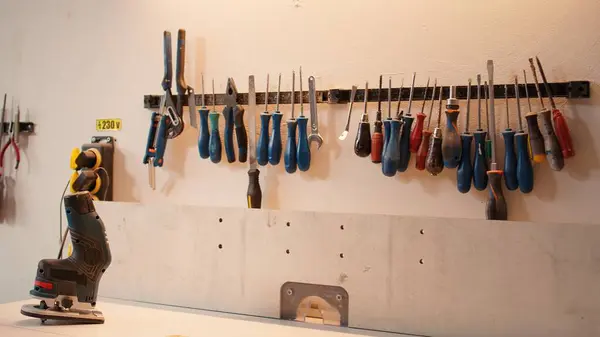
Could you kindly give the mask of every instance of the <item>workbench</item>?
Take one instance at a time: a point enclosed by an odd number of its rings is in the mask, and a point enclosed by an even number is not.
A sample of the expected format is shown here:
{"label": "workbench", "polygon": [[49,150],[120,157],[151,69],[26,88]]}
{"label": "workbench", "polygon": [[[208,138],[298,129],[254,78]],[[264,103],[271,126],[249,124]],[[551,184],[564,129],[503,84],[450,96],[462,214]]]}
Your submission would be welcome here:
{"label": "workbench", "polygon": [[406,336],[395,334],[354,329],[323,326],[303,323],[191,309],[101,298],[98,307],[103,313],[106,320],[104,324],[80,325],[67,325],[63,323],[49,320],[43,325],[39,319],[27,317],[20,314],[21,305],[36,303],[34,299],[23,301],[0,304],[0,336],[21,337],[54,336],[94,337],[109,336],[141,336],[148,337],[155,336],[168,337],[183,336],[187,337],[196,336],[244,336],[248,337],[253,336],[267,337],[272,336],[304,336],[308,335],[316,337],[369,336],[387,337],[392,336]]}

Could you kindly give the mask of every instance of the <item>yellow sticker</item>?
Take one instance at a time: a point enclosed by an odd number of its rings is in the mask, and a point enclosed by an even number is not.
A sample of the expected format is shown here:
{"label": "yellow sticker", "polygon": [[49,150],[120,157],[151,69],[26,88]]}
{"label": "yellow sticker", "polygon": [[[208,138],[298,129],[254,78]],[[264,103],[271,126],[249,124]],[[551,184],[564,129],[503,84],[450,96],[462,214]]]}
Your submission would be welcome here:
{"label": "yellow sticker", "polygon": [[96,131],[117,131],[121,130],[122,126],[122,120],[120,119],[97,119],[96,122]]}

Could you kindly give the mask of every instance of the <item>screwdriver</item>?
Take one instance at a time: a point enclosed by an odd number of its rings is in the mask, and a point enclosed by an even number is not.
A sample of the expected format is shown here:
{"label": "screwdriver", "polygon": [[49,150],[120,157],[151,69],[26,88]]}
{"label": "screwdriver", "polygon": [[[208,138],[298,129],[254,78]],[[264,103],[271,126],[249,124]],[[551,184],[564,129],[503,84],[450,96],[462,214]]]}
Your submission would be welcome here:
{"label": "screwdriver", "polygon": [[202,101],[202,105],[199,111],[200,125],[200,132],[199,136],[198,143],[199,154],[201,158],[205,159],[209,157],[209,144],[208,115],[210,111],[206,106],[205,101],[204,77],[201,73],[202,89],[202,96],[201,94]]}
{"label": "screwdriver", "polygon": [[410,152],[416,153],[420,146],[422,140],[422,136],[424,121],[426,117],[424,110],[426,102],[428,88],[429,88],[430,79],[428,76],[427,84],[423,96],[423,102],[421,110],[416,116],[417,120],[415,126],[411,132],[410,141]]}
{"label": "screwdriver", "polygon": [[392,80],[390,76],[388,79],[388,96],[387,94],[388,102],[388,115],[387,119],[383,121],[384,131],[384,136],[382,154],[382,163],[383,161],[383,154],[384,156],[389,141],[390,135],[390,130],[392,118],[391,117],[391,98]]}
{"label": "screwdriver", "polygon": [[570,132],[567,124],[565,119],[560,110],[556,107],[551,90],[551,88],[547,81],[545,74],[540,61],[536,55],[536,61],[543,81],[545,86],[546,90],[552,109],[552,118],[554,122],[555,130],[556,135],[563,154],[563,158],[569,158],[575,155],[575,152],[573,148]]}
{"label": "screwdriver", "polygon": [[376,119],[374,123],[374,128],[373,133],[371,139],[371,161],[374,163],[381,163],[381,159],[383,146],[382,123],[381,98],[382,99],[381,92],[382,94],[382,74],[379,78],[378,101],[378,109],[376,115]]}
{"label": "screwdriver", "polygon": [[515,94],[517,105],[519,128],[515,135],[515,139],[517,150],[517,180],[521,193],[528,193],[532,191],[533,187],[533,168],[529,157],[528,144],[528,134],[524,132],[522,122],[520,102],[519,91],[518,76],[515,76]]}
{"label": "screwdriver", "polygon": [[439,94],[437,127],[434,129],[433,134],[430,140],[429,145],[425,167],[426,169],[431,175],[436,176],[443,171],[444,165],[443,166],[442,147],[442,134],[440,126],[442,105],[442,96],[443,88],[441,85]]}
{"label": "screwdriver", "polygon": [[278,165],[280,161],[281,157],[282,147],[281,130],[281,126],[282,114],[279,109],[280,98],[281,76],[280,72],[278,80],[278,86],[276,100],[276,108],[272,115],[272,133],[269,141],[268,150],[268,157],[270,165]]}
{"label": "screwdriver", "polygon": [[485,154],[486,139],[487,133],[481,126],[481,75],[477,73],[477,90],[478,112],[478,129],[473,133],[475,146],[475,153],[473,169],[473,186],[480,191],[484,190],[487,186],[487,160]]}
{"label": "screwdriver", "polygon": [[[382,172],[385,176],[392,177],[397,173],[400,158],[399,149],[399,144],[400,134],[403,122],[400,118],[400,109],[403,85],[403,80],[402,80],[399,92],[397,109],[395,118],[391,119],[390,126],[389,138],[386,142],[384,153],[382,157]],[[388,118],[390,118],[391,108],[391,88],[388,92],[389,106],[389,110]],[[391,78],[390,80],[390,88],[391,86]]]}
{"label": "screwdriver", "polygon": [[298,169],[302,171],[307,171],[310,167],[310,162],[311,158],[310,149],[308,142],[307,126],[308,118],[304,116],[303,103],[302,76],[302,70],[301,66],[299,70],[300,88],[300,115],[297,120],[298,125],[298,129],[297,160]]}
{"label": "screwdriver", "polygon": [[209,114],[210,126],[211,128],[209,140],[209,152],[210,160],[214,163],[219,163],[221,160],[222,152],[222,148],[220,136],[219,131],[219,118],[220,114],[216,109],[216,99],[214,87],[214,79],[212,79],[212,92],[213,110]]}
{"label": "screwdriver", "polygon": [[484,84],[485,107],[486,113],[486,121],[488,132],[488,137],[485,144],[486,144],[486,158],[489,160],[491,157],[491,142],[490,137],[492,136],[491,134],[490,127],[489,112],[488,97],[489,87],[487,81],[485,81]]}
{"label": "screwdriver", "polygon": [[435,94],[437,87],[437,79],[435,79],[431,99],[431,104],[429,114],[429,118],[427,121],[427,128],[422,131],[422,137],[417,153],[416,158],[416,162],[415,166],[417,170],[424,170],[427,157],[430,140],[432,133],[430,130],[430,124],[432,117],[433,108],[435,99]]}
{"label": "screwdriver", "polygon": [[249,78],[248,107],[248,114],[250,135],[248,143],[249,159],[248,158],[249,166],[248,175],[249,179],[249,183],[247,191],[247,198],[248,208],[253,208],[260,209],[262,204],[262,193],[259,181],[259,176],[260,172],[257,167],[257,161],[255,157],[256,152],[254,150],[256,131],[256,120],[255,116],[256,112],[256,96],[254,76],[252,74]]}
{"label": "screwdriver", "polygon": [[528,125],[529,135],[529,143],[531,150],[533,158],[533,163],[542,163],[545,159],[545,155],[544,140],[540,130],[538,122],[537,115],[532,109],[528,90],[528,86],[526,74],[526,70],[523,70],[524,79],[525,83],[525,90],[529,111],[525,117]]}
{"label": "screwdriver", "polygon": [[487,172],[489,181],[489,198],[486,204],[486,218],[489,220],[507,220],[507,205],[502,190],[502,178],[503,172],[497,168],[496,155],[496,144],[494,94],[494,81],[493,79],[494,67],[492,59],[487,61],[487,66],[489,85],[489,100],[490,122],[489,132],[491,140],[491,159],[490,170]]}
{"label": "screwdriver", "polygon": [[442,153],[445,167],[450,168],[456,168],[460,162],[461,152],[460,136],[458,134],[458,127],[457,125],[459,113],[459,104],[456,98],[455,87],[450,85],[449,97],[446,104],[446,126],[443,135]]}
{"label": "screwdriver", "polygon": [[265,95],[265,111],[260,114],[261,126],[261,130],[260,135],[258,139],[257,146],[257,150],[256,157],[258,165],[265,166],[268,162],[268,153],[269,133],[270,115],[268,112],[269,81],[269,74],[267,74],[267,83]]}
{"label": "screwdriver", "polygon": [[368,99],[368,81],[365,85],[364,96],[364,111],[361,117],[355,141],[354,150],[355,154],[361,157],[367,157],[371,152],[371,142],[370,127],[368,119],[367,105]]}
{"label": "screwdriver", "polygon": [[505,184],[508,190],[516,190],[518,187],[518,183],[516,173],[517,164],[516,161],[516,156],[514,148],[515,144],[514,143],[515,131],[510,128],[509,117],[510,115],[508,103],[508,85],[504,85],[505,93],[505,97],[506,121],[507,127],[502,133],[504,141],[505,150],[504,165],[504,170]]}
{"label": "screwdriver", "polygon": [[529,60],[533,75],[536,88],[542,109],[537,115],[538,119],[538,123],[540,126],[540,130],[544,139],[544,146],[546,153],[546,158],[548,161],[552,170],[559,171],[564,167],[564,158],[552,125],[551,115],[551,111],[545,108],[537,77],[536,71],[532,57]]}
{"label": "screwdriver", "polygon": [[410,160],[410,136],[411,128],[414,118],[411,114],[411,109],[414,91],[414,88],[416,73],[413,73],[410,93],[409,100],[409,104],[408,108],[407,113],[403,118],[404,124],[403,122],[402,132],[400,138],[400,160],[398,170],[400,172],[406,171]]}
{"label": "screwdriver", "polygon": [[468,81],[467,94],[465,129],[464,133],[461,134],[461,145],[462,149],[461,158],[457,171],[457,187],[460,193],[465,193],[469,192],[473,175],[473,168],[471,164],[471,144],[474,136],[469,133],[470,106],[471,90],[471,85],[472,81],[469,77]]}
{"label": "screwdriver", "polygon": [[297,122],[294,116],[294,111],[295,103],[294,105],[295,93],[295,70],[292,73],[292,83],[291,106],[291,118],[287,122],[287,140],[284,155],[284,163],[285,169],[287,173],[292,173],[296,172],[297,167],[296,148],[296,134]]}

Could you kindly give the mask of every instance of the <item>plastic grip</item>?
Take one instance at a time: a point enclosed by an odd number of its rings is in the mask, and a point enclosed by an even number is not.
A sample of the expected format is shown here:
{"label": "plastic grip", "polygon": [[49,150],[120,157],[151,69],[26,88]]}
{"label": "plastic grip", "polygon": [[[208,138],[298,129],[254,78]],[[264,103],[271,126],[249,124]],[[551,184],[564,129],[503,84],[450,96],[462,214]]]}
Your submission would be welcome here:
{"label": "plastic grip", "polygon": [[262,193],[259,182],[259,177],[260,171],[257,169],[250,169],[248,172],[249,179],[249,183],[247,192],[247,196],[248,208],[259,209],[261,208],[262,200]]}
{"label": "plastic grip", "polygon": [[436,176],[443,171],[444,167],[443,162],[441,147],[442,147],[442,139],[437,137],[431,137],[430,140],[427,158],[426,161],[426,169],[431,175]]}
{"label": "plastic grip", "polygon": [[222,151],[221,141],[220,137],[219,128],[219,119],[220,115],[215,112],[209,114],[209,117],[211,129],[209,140],[209,154],[210,160],[214,163],[218,163],[221,161]]}
{"label": "plastic grip", "polygon": [[293,173],[297,170],[296,145],[296,129],[297,127],[296,120],[288,120],[287,125],[287,140],[285,148],[284,159],[284,163],[285,169],[287,173]]}
{"label": "plastic grip", "polygon": [[399,163],[399,135],[401,126],[401,122],[398,120],[393,120],[389,123],[390,125],[388,134],[390,139],[386,142],[384,154],[382,156],[382,172],[385,176],[392,177],[396,174]]}
{"label": "plastic grip", "polygon": [[546,158],[552,170],[559,171],[564,167],[564,157],[562,156],[562,152],[552,125],[551,115],[550,111],[546,109],[538,113],[538,121],[542,135],[544,139],[544,147],[546,151]]}
{"label": "plastic grip", "polygon": [[504,131],[503,130],[502,134],[504,141],[505,150],[504,163],[504,168],[505,184],[508,190],[512,191],[518,189],[518,184],[516,172],[517,171],[516,166],[517,166],[515,150],[514,149],[514,141],[515,131],[508,129]]}
{"label": "plastic grip", "polygon": [[536,113],[528,113],[526,116],[526,120],[528,125],[529,137],[529,143],[532,154],[533,160],[536,163],[540,163],[544,162],[545,158],[545,153],[544,142],[543,137],[540,130]]}
{"label": "plastic grip", "polygon": [[154,164],[152,164],[156,167],[162,167],[164,160],[163,160],[166,149],[167,141],[168,137],[167,136],[167,115],[162,115],[158,125],[158,129],[156,137],[156,148]]}
{"label": "plastic grip", "polygon": [[423,114],[420,113],[416,115],[416,123],[411,133],[410,142],[410,152],[415,153],[417,153],[420,147],[422,140],[423,129],[424,121],[427,115]]}
{"label": "plastic grip", "polygon": [[360,122],[358,130],[355,141],[354,151],[357,156],[362,157],[367,157],[371,152],[371,141],[370,126],[368,122]]}
{"label": "plastic grip", "polygon": [[392,119],[390,118],[383,121],[383,139],[382,158],[382,163],[383,161],[383,157],[385,153],[390,136],[391,128],[391,123]]}
{"label": "plastic grip", "polygon": [[223,113],[225,121],[224,136],[224,144],[227,161],[231,163],[235,161],[235,156],[233,140],[233,131],[234,125],[233,108],[229,107],[224,107]]}
{"label": "plastic grip", "polygon": [[279,164],[281,157],[282,147],[281,130],[281,126],[282,114],[278,112],[272,113],[272,134],[269,141],[268,154],[268,160],[271,165],[275,165]]}
{"label": "plastic grip", "polygon": [[473,133],[474,137],[474,142],[475,152],[473,170],[473,185],[477,191],[481,191],[485,190],[487,186],[488,182],[487,170],[488,170],[485,150],[486,142],[486,138],[487,132],[483,131],[477,131]]}
{"label": "plastic grip", "polygon": [[507,220],[507,207],[505,199],[503,195],[502,188],[502,171],[489,171],[487,172],[489,183],[489,197],[486,203],[486,220]]}
{"label": "plastic grip", "polygon": [[410,133],[412,125],[414,118],[411,116],[403,116],[404,123],[402,129],[402,133],[400,137],[400,149],[399,147],[400,157],[398,169],[399,172],[404,172],[407,170],[410,159],[411,154],[410,153]]}
{"label": "plastic grip", "polygon": [[242,106],[236,106],[237,111],[234,112],[234,122],[236,135],[238,146],[239,162],[243,163],[247,161],[248,140],[247,132],[243,121],[244,110]]}
{"label": "plastic grip", "polygon": [[461,157],[461,148],[460,137],[458,133],[457,126],[457,119],[459,114],[459,110],[446,110],[446,127],[443,133],[442,154],[445,167],[450,168],[455,168],[459,165]]}
{"label": "plastic grip", "polygon": [[555,132],[564,158],[569,158],[574,156],[575,152],[573,148],[572,141],[569,129],[565,119],[561,112],[557,109],[553,109],[552,114],[555,128]]}
{"label": "plastic grip", "polygon": [[307,126],[308,118],[301,116],[297,117],[298,129],[298,133],[297,156],[297,166],[300,171],[307,171],[310,167],[311,156],[310,149],[308,142],[307,133]]}
{"label": "plastic grip", "polygon": [[428,149],[432,133],[428,130],[424,130],[422,133],[422,140],[421,140],[419,148],[416,155],[416,163],[415,165],[416,169],[421,171],[425,170],[428,151]]}
{"label": "plastic grip", "polygon": [[515,139],[517,151],[517,179],[520,191],[523,193],[530,193],[533,188],[533,170],[528,151],[528,135],[525,133],[518,133],[515,135]]}
{"label": "plastic grip", "polygon": [[371,161],[374,163],[381,163],[382,159],[383,141],[383,134],[380,132],[374,132],[371,138]]}
{"label": "plastic grip", "polygon": [[267,165],[268,161],[269,125],[271,116],[267,113],[262,113],[260,116],[261,124],[261,128],[260,135],[257,142],[257,155],[256,153],[257,159],[257,163],[262,166]]}
{"label": "plastic grip", "polygon": [[466,193],[470,191],[472,181],[473,173],[473,168],[471,164],[471,144],[474,137],[470,134],[461,134],[461,145],[462,151],[461,156],[461,160],[457,170],[457,187],[458,191],[462,193]]}
{"label": "plastic grip", "polygon": [[198,148],[200,157],[204,159],[208,158],[210,154],[209,151],[209,133],[208,118],[209,110],[204,108],[199,110],[200,124],[200,130],[198,142]]}
{"label": "plastic grip", "polygon": [[146,149],[143,160],[143,164],[149,164],[149,159],[154,157],[155,152],[154,145],[154,139],[155,139],[158,126],[158,122],[157,118],[159,113],[152,112],[151,117],[151,121],[148,134],[147,140]]}

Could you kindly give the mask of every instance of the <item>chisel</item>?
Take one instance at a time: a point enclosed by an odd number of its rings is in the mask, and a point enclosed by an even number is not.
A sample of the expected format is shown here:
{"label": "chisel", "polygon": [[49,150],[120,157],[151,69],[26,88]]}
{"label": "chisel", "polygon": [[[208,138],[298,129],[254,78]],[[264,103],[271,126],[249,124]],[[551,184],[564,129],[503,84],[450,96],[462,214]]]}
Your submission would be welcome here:
{"label": "chisel", "polygon": [[299,78],[300,96],[299,100],[300,106],[300,115],[297,120],[298,128],[297,160],[297,166],[300,171],[307,171],[310,167],[311,156],[310,149],[308,141],[308,137],[307,128],[308,118],[304,116],[303,104],[302,75],[302,69],[300,66],[299,73]]}
{"label": "chisel", "polygon": [[209,135],[208,116],[210,111],[207,107],[205,103],[205,96],[204,77],[201,73],[202,89],[202,93],[201,97],[202,101],[202,105],[199,111],[200,123],[200,131],[198,141],[198,146],[199,154],[201,158],[205,159],[209,157]]}
{"label": "chisel", "polygon": [[473,133],[475,146],[475,153],[473,169],[473,185],[476,190],[482,191],[486,189],[487,185],[487,161],[485,151],[487,132],[481,128],[481,115],[482,111],[481,106],[481,75],[477,73],[477,90],[478,112],[478,129]]}
{"label": "chisel", "polygon": [[439,100],[437,126],[434,130],[431,138],[429,143],[429,147],[426,160],[425,167],[426,169],[431,175],[436,176],[443,171],[444,165],[443,166],[442,147],[442,134],[440,126],[442,105],[442,97],[443,87],[440,85]]}
{"label": "chisel", "polygon": [[465,193],[469,192],[473,175],[473,168],[471,164],[471,144],[474,136],[469,133],[471,87],[472,79],[468,79],[466,111],[465,127],[465,131],[460,135],[462,151],[461,158],[457,171],[457,187],[460,193]]}
{"label": "chisel", "polygon": [[510,115],[508,101],[508,85],[505,85],[505,99],[506,119],[507,127],[502,133],[504,141],[505,150],[504,163],[504,170],[505,184],[508,190],[514,190],[518,188],[518,184],[516,172],[517,169],[516,156],[514,148],[515,144],[514,143],[515,131],[510,128],[510,121],[509,123]]}
{"label": "chisel", "polygon": [[269,74],[267,74],[267,82],[265,96],[265,111],[260,114],[261,126],[261,130],[259,138],[257,144],[257,148],[256,159],[259,166],[265,166],[268,162],[268,154],[269,132],[269,128],[270,120],[271,116],[268,111],[269,80]]}
{"label": "chisel", "polygon": [[524,132],[522,122],[520,102],[518,78],[519,77],[515,76],[515,94],[517,106],[519,128],[515,135],[515,139],[517,150],[517,180],[521,193],[528,193],[532,191],[533,187],[533,168],[529,157],[528,144],[528,134]]}
{"label": "chisel", "polygon": [[[382,172],[385,176],[392,177],[397,173],[400,158],[399,157],[399,144],[400,134],[403,123],[401,116],[400,109],[403,86],[403,79],[399,91],[397,108],[395,117],[390,122],[389,138],[382,158]],[[388,105],[391,111],[391,101]],[[391,97],[391,91],[387,94]],[[390,85],[391,87],[391,80]]]}
{"label": "chisel", "polygon": [[365,83],[364,98],[364,110],[360,120],[356,137],[354,147],[354,151],[357,156],[362,157],[366,157],[370,155],[371,151],[371,142],[370,127],[368,119],[368,113],[367,109],[368,101],[368,82]]}
{"label": "chisel", "polygon": [[555,130],[556,135],[564,158],[569,158],[575,155],[575,152],[573,148],[572,141],[569,129],[565,119],[560,110],[556,106],[553,97],[550,85],[548,83],[543,69],[540,60],[536,55],[536,61],[543,81],[545,86],[546,90],[552,109],[552,118],[554,122]]}
{"label": "chisel", "polygon": [[413,73],[407,113],[403,118],[404,123],[402,129],[400,139],[400,160],[398,170],[400,172],[404,172],[407,170],[411,155],[410,150],[410,137],[411,129],[414,118],[411,114],[411,109],[414,91],[414,88],[416,73]]}
{"label": "chisel", "polygon": [[248,158],[249,166],[248,176],[249,178],[249,183],[247,191],[247,198],[248,208],[254,208],[258,209],[261,208],[262,200],[262,194],[259,182],[259,172],[257,165],[257,161],[255,148],[256,130],[256,121],[255,117],[256,113],[256,97],[254,76],[252,74],[249,78],[248,107],[248,118],[249,120],[248,125],[250,133],[248,141],[249,160]]}
{"label": "chisel", "polygon": [[433,115],[432,115],[435,98],[435,95],[437,87],[437,79],[435,79],[431,99],[431,104],[428,118],[427,123],[427,128],[422,131],[422,139],[419,146],[416,157],[416,161],[415,166],[417,170],[425,170],[425,165],[427,157],[429,145],[432,133],[430,129],[430,125]]}
{"label": "chisel", "polygon": [[457,127],[459,112],[459,104],[456,98],[455,87],[450,85],[449,98],[447,99],[445,115],[446,115],[446,127],[443,133],[442,154],[445,168],[456,168],[460,162],[461,150],[460,137],[458,133],[458,125]]}
{"label": "chisel", "polygon": [[272,115],[272,133],[269,141],[268,152],[269,163],[272,165],[278,165],[280,161],[281,157],[282,148],[281,129],[281,121],[283,116],[279,109],[280,97],[281,78],[281,74],[279,74],[278,82],[278,86],[276,100],[276,108]]}
{"label": "chisel", "polygon": [[537,77],[536,71],[532,57],[529,60],[532,71],[537,92],[539,97],[542,110],[537,114],[538,118],[538,123],[540,127],[540,130],[544,139],[544,146],[546,153],[546,158],[552,170],[559,171],[564,167],[564,158],[552,125],[551,111],[545,108]]}
{"label": "chisel", "polygon": [[491,220],[507,220],[507,206],[502,189],[502,178],[503,172],[497,168],[496,153],[496,137],[494,101],[494,78],[493,80],[494,66],[492,60],[488,60],[487,63],[488,78],[489,84],[489,104],[488,108],[490,113],[490,123],[489,132],[491,140],[491,160],[490,169],[487,173],[489,182],[489,198],[486,203],[486,219]]}
{"label": "chisel", "polygon": [[371,139],[371,161],[374,163],[381,163],[381,159],[383,147],[382,121],[382,112],[381,108],[382,92],[382,80],[383,76],[381,74],[379,78],[378,101],[378,109],[376,113],[376,120],[375,118],[373,133]]}
{"label": "chisel", "polygon": [[291,118],[287,122],[287,140],[284,155],[284,163],[285,169],[287,173],[292,173],[296,172],[297,168],[296,147],[296,134],[297,122],[294,116],[294,111],[295,103],[294,105],[295,91],[295,70],[292,73],[292,83],[291,106]]}
{"label": "chisel", "polygon": [[382,154],[382,166],[383,164],[383,155],[385,154],[387,146],[389,141],[391,128],[391,120],[392,122],[391,113],[391,98],[392,80],[390,76],[388,79],[388,117],[383,121],[384,131],[383,135],[384,135]]}
{"label": "chisel", "polygon": [[212,81],[212,94],[213,110],[209,114],[210,125],[211,129],[209,139],[209,154],[211,162],[215,163],[219,163],[221,160],[222,152],[222,148],[220,135],[219,130],[219,119],[220,115],[216,108],[216,98],[214,86],[214,78]]}
{"label": "chisel", "polygon": [[424,91],[423,98],[423,102],[421,110],[416,116],[416,122],[415,126],[412,131],[410,137],[410,152],[417,153],[421,143],[424,123],[426,116],[424,113],[425,106],[427,99],[427,92],[429,88],[430,78],[428,77],[426,86]]}
{"label": "chisel", "polygon": [[525,85],[525,90],[529,111],[525,116],[528,125],[529,137],[529,144],[532,155],[533,163],[542,163],[545,159],[545,155],[544,140],[540,130],[537,117],[537,113],[533,112],[530,100],[528,88],[528,84],[525,70],[523,70],[524,79]]}

